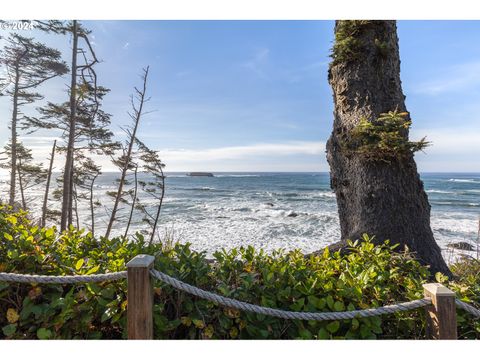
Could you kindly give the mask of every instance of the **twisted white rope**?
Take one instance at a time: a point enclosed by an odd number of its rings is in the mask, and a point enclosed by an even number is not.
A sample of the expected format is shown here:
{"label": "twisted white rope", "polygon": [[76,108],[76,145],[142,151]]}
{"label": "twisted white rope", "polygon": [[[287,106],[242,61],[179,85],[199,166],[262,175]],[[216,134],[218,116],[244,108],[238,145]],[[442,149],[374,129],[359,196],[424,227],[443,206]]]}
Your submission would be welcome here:
{"label": "twisted white rope", "polygon": [[127,276],[127,271],[122,271],[120,272],[109,273],[103,274],[81,275],[51,276],[41,275],[20,274],[8,273],[0,272],[0,281],[9,282],[32,283],[57,284],[69,284],[76,283],[95,282],[112,281],[121,279]]}
{"label": "twisted white rope", "polygon": [[[427,298],[391,305],[384,306],[379,308],[339,312],[301,312],[289,311],[260,306],[225,297],[214,293],[203,290],[189,284],[185,283],[159,271],[152,269],[151,274],[156,278],[177,289],[224,306],[250,312],[286,319],[311,320],[337,320],[352,319],[358,317],[369,317],[416,309],[431,304],[431,299]],[[0,272],[0,281],[11,282],[29,283],[64,284],[111,281],[127,278],[127,271],[125,271],[111,273],[87,275],[50,276],[38,275],[6,273]],[[480,317],[480,310],[462,301],[455,299],[456,305],[476,317]]]}
{"label": "twisted white rope", "polygon": [[156,278],[177,289],[224,306],[241,310],[285,319],[308,320],[337,320],[352,319],[358,317],[369,317],[416,309],[431,304],[431,300],[428,298],[397,304],[384,306],[379,308],[339,312],[301,312],[289,311],[259,306],[229,298],[203,290],[183,282],[152,268],[151,274]]}
{"label": "twisted white rope", "polygon": [[475,316],[476,317],[480,317],[480,310],[460,300],[456,299],[455,302],[457,306],[458,307],[462,309]]}

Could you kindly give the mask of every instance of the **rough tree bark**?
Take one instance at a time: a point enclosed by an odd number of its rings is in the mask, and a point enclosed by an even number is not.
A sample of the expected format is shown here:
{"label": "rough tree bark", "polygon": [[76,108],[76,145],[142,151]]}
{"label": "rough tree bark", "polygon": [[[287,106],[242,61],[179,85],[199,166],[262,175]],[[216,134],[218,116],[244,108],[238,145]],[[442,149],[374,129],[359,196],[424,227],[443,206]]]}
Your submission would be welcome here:
{"label": "rough tree bark", "polygon": [[[421,263],[429,265],[432,272],[451,274],[441,254],[440,248],[435,241],[430,225],[430,206],[412,153],[388,162],[367,160],[359,154],[342,152],[342,142],[363,116],[370,121],[378,118],[380,114],[397,109],[406,113],[405,98],[401,88],[399,48],[395,21],[379,21],[357,22],[359,27],[351,33],[351,38],[339,44],[342,29],[343,21],[336,21],[335,29],[337,46],[352,46],[354,49],[343,48],[343,56],[335,57],[335,45],[333,56],[334,60],[329,68],[329,82],[333,89],[334,105],[334,118],[333,131],[327,145],[327,158],[331,171],[331,187],[336,193],[341,229],[341,241],[330,248],[336,250],[345,248],[347,239],[358,239],[365,233],[374,236],[377,243],[389,239],[393,243],[405,245],[415,253]],[[408,138],[408,131],[403,135]]]}

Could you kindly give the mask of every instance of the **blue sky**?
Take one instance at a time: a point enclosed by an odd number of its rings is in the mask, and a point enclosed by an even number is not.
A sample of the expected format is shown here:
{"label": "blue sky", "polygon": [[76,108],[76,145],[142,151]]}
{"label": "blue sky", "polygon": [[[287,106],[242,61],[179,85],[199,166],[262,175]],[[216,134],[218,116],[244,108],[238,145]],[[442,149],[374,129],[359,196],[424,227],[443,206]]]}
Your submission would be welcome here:
{"label": "blue sky", "polygon": [[[333,108],[331,90],[327,82],[328,56],[333,38],[333,21],[88,21],[83,24],[92,30],[92,37],[97,54],[103,61],[97,68],[100,83],[112,90],[105,101],[104,109],[112,114],[113,131],[121,137],[120,126],[128,123],[129,97],[134,85],[140,85],[141,68],[150,65],[148,114],[140,126],[139,135],[146,143],[159,151],[169,171],[328,171],[324,146],[332,128]],[[420,171],[480,171],[480,47],[480,21],[399,21],[398,28],[402,66],[401,77],[408,107],[413,119],[412,139],[425,136],[434,143],[425,153],[416,156]],[[36,159],[44,161],[56,134],[39,132],[23,139],[35,150]],[[69,83],[66,77],[48,82],[41,90],[50,100],[64,101],[68,98],[63,85]],[[34,32],[35,36],[64,51],[66,61],[70,58],[68,37],[43,35]],[[10,103],[4,97],[0,102],[0,115],[4,120],[10,117]],[[0,142],[5,143],[8,138],[7,120],[1,122]],[[107,160],[103,160],[104,170],[113,169]]]}

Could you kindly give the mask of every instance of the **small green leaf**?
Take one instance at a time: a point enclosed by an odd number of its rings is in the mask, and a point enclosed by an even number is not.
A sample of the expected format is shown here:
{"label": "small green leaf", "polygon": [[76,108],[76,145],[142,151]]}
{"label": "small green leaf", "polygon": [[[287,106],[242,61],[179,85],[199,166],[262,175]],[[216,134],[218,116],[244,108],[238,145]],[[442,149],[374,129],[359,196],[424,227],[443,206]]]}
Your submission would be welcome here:
{"label": "small green leaf", "polygon": [[333,310],[334,302],[334,301],[331,295],[328,295],[326,299],[327,304],[329,308]]}
{"label": "small green leaf", "polygon": [[205,326],[204,322],[202,320],[196,319],[192,319],[193,324],[198,328],[203,329]]}
{"label": "small green leaf", "polygon": [[340,326],[340,322],[338,321],[332,321],[334,322],[330,322],[326,327],[327,330],[332,334],[333,334],[339,330]]}
{"label": "small green leaf", "polygon": [[299,300],[295,301],[296,302],[292,304],[291,303],[290,308],[295,311],[299,311],[303,309],[305,302],[305,298],[301,298]]}
{"label": "small green leaf", "polygon": [[48,228],[45,232],[45,236],[48,238],[50,238],[54,236],[54,229],[52,228]]}
{"label": "small green leaf", "polygon": [[318,339],[330,339],[330,335],[328,331],[324,328],[321,328],[318,332]]}
{"label": "small green leaf", "polygon": [[16,323],[14,324],[10,324],[3,327],[2,326],[2,331],[5,336],[10,336],[14,334],[16,331],[17,325]]}
{"label": "small green leaf", "polygon": [[372,335],[371,329],[370,327],[365,325],[366,324],[362,324],[360,328],[360,333],[362,337],[363,338],[367,338],[365,339],[371,338]]}
{"label": "small green leaf", "polygon": [[45,328],[39,328],[37,331],[37,337],[42,340],[50,339],[52,336],[52,332],[49,330]]}
{"label": "small green leaf", "polygon": [[299,334],[302,339],[308,339],[306,340],[312,339],[312,335],[310,331],[304,328],[303,329],[299,329]]}
{"label": "small green leaf", "polygon": [[8,234],[9,233],[4,233],[4,238],[10,241],[14,240],[13,239],[12,235]]}
{"label": "small green leaf", "polygon": [[334,304],[334,310],[339,312],[345,310],[345,306],[344,306],[343,302],[337,301]]}
{"label": "small green leaf", "polygon": [[103,313],[101,317],[101,321],[102,323],[109,319],[117,312],[115,308],[107,308],[104,313]]}
{"label": "small green leaf", "polygon": [[95,273],[100,269],[100,265],[97,265],[87,271],[86,274],[87,275],[89,275]]}
{"label": "small green leaf", "polygon": [[5,219],[11,223],[11,224],[16,225],[17,223],[17,217],[16,217],[12,215],[9,216]]}
{"label": "small green leaf", "polygon": [[82,259],[84,258],[80,259],[76,262],[75,269],[78,270],[82,267],[84,263],[84,259]]}

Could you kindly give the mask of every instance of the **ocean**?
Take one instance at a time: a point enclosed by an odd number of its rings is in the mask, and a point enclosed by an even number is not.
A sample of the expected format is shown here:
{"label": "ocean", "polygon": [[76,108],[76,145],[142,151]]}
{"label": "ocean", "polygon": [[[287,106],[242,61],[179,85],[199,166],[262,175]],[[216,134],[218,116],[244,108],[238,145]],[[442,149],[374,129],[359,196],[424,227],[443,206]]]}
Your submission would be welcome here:
{"label": "ocean", "polygon": [[[181,242],[190,242],[193,249],[205,251],[210,255],[219,249],[251,245],[269,251],[280,248],[290,249],[297,248],[308,254],[338,240],[340,235],[335,195],[329,188],[329,173],[217,173],[213,177],[190,177],[183,173],[167,173],[165,198],[160,217],[159,238],[169,237]],[[476,247],[480,213],[480,174],[454,173],[423,173],[421,176],[432,207],[431,222],[435,237],[447,258],[453,254],[446,245],[458,242],[467,242]],[[98,178],[95,188],[95,194],[103,205],[96,210],[96,234],[103,234],[108,218],[108,209],[112,201],[104,194],[114,189],[114,181],[117,174],[105,173]],[[90,221],[87,203],[79,203],[79,210],[82,223],[88,227]],[[122,234],[128,209],[125,205],[120,214],[122,218],[116,224],[113,234]],[[132,232],[145,226],[138,215],[132,225]],[[0,186],[5,199],[7,195],[6,178],[2,179]]]}

